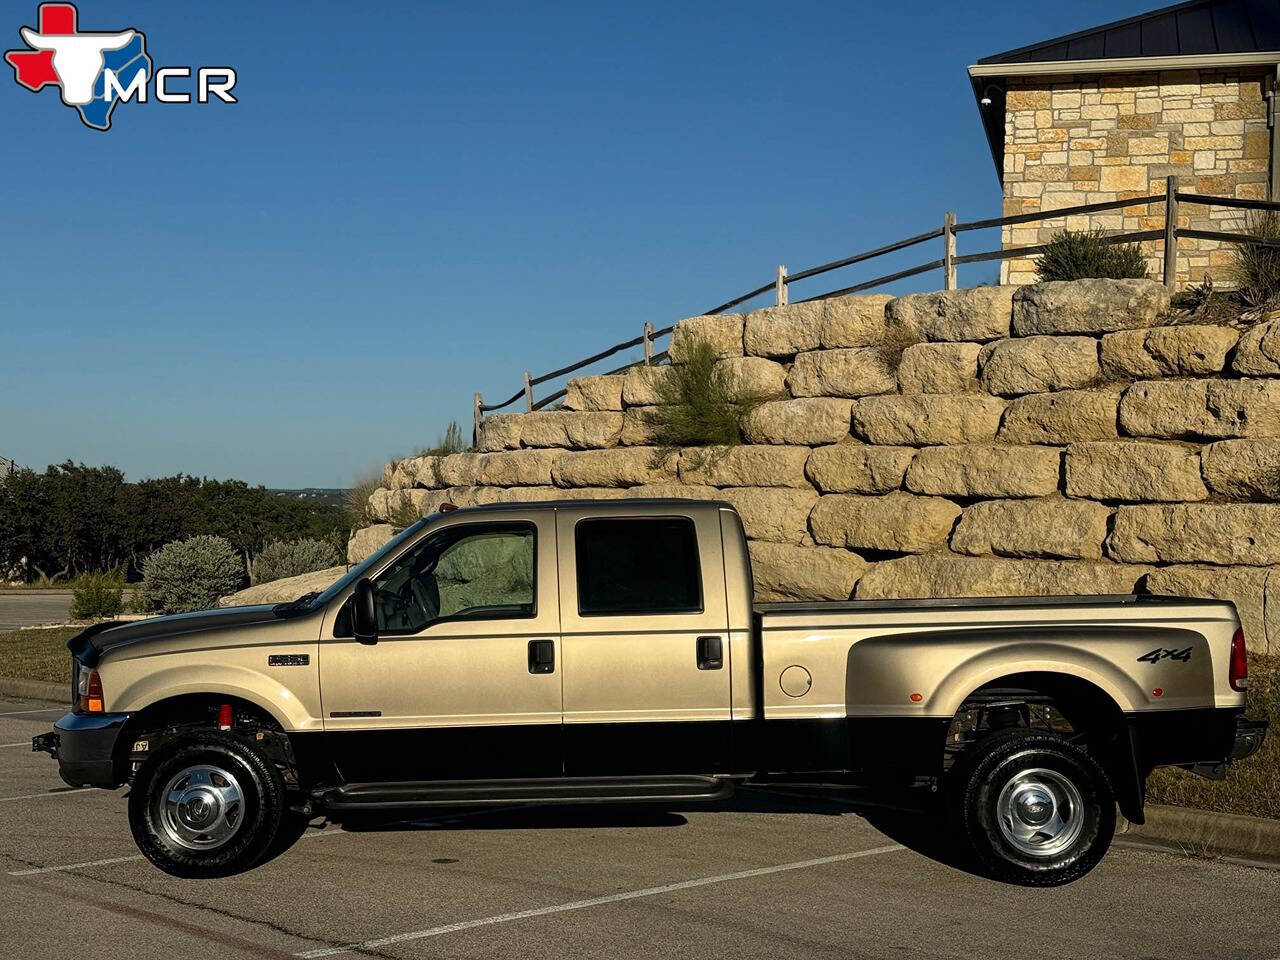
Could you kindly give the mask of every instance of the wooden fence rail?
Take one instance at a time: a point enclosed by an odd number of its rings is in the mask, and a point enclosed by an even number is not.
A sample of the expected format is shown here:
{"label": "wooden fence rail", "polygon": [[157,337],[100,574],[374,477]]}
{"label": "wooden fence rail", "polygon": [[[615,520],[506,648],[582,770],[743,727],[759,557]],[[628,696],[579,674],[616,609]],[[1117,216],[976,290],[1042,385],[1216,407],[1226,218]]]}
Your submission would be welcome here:
{"label": "wooden fence rail", "polygon": [[[772,291],[777,305],[807,302],[857,293],[940,268],[945,291],[956,288],[956,268],[960,265],[1033,256],[1045,252],[1045,243],[957,255],[957,233],[1044,221],[1125,208],[1163,204],[1165,212],[1163,228],[1107,235],[1105,243],[1164,242],[1163,281],[1171,290],[1176,283],[1177,239],[1188,238],[1280,248],[1280,239],[1270,239],[1250,234],[1178,227],[1180,204],[1214,206],[1245,210],[1280,212],[1280,202],[1220,197],[1178,191],[1178,176],[1169,176],[1163,192],[1133,199],[1096,202],[1064,208],[958,223],[953,212],[945,212],[941,227],[882,246],[790,274],[781,264],[773,280],[702,313],[716,315]],[[666,351],[654,353],[654,342],[673,333],[674,324],[657,330],[645,322],[642,334],[561,368],[536,377],[525,371],[523,387],[500,403],[486,404],[478,391],[473,396],[473,440],[477,441],[484,415],[511,406],[524,397],[526,411],[540,410],[567,395],[566,388],[534,401],[534,387],[575,372],[630,348],[643,347],[644,358],[606,373],[620,373],[634,366],[658,364],[667,359]],[[797,301],[790,300],[791,284],[939,239],[943,240],[940,258]]]}

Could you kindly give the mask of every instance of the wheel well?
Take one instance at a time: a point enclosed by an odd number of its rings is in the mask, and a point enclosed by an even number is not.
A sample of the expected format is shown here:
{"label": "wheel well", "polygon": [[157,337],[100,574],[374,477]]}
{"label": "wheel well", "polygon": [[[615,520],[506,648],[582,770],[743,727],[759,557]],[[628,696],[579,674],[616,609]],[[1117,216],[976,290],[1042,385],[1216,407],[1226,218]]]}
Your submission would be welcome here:
{"label": "wheel well", "polygon": [[174,727],[209,726],[216,727],[219,722],[219,713],[225,703],[232,708],[233,727],[242,730],[258,730],[283,733],[283,728],[270,713],[248,700],[226,694],[204,693],[181,695],[160,700],[131,715],[117,741],[116,755],[113,759],[121,779],[129,772],[129,761],[133,745],[139,737]]}
{"label": "wheel well", "polygon": [[1110,777],[1121,811],[1131,820],[1141,824],[1146,779],[1138,769],[1130,727],[1120,706],[1105,691],[1085,679],[1065,674],[1029,671],[998,678],[971,692],[961,705],[947,729],[944,768],[953,767],[969,748],[989,732],[1020,726],[1047,730],[1064,736],[1093,753]]}

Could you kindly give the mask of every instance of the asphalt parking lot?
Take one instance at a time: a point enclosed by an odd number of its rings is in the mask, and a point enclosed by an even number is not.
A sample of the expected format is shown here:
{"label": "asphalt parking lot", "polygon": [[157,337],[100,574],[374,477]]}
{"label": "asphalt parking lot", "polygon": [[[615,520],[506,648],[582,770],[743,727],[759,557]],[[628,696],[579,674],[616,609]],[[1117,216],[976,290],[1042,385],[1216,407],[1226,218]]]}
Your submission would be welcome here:
{"label": "asphalt parking lot", "polygon": [[64,621],[69,618],[72,599],[72,591],[9,590],[0,592],[0,630],[8,630],[29,625]]}
{"label": "asphalt parking lot", "polygon": [[312,826],[296,844],[250,874],[217,881],[178,880],[158,872],[138,855],[129,836],[122,791],[72,790],[59,781],[53,760],[29,750],[29,737],[46,730],[62,710],[41,703],[0,700],[0,958],[323,957],[762,957],[1005,957],[1280,958],[1280,871],[1198,860],[1118,844],[1094,874],[1068,887],[1035,891],[999,884],[939,861],[916,818],[859,800],[821,796],[806,790],[744,790],[720,807],[532,807],[444,811],[410,821],[379,820]]}

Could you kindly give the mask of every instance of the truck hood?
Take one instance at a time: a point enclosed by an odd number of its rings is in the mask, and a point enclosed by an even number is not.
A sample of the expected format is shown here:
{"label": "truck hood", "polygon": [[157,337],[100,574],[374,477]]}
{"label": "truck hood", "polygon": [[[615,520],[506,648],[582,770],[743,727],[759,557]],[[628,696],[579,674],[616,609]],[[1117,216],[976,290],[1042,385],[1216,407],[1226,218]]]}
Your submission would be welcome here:
{"label": "truck hood", "polygon": [[278,622],[281,618],[273,604],[227,608],[156,617],[125,624],[106,622],[91,626],[68,641],[67,648],[83,663],[92,668],[109,650],[123,646],[196,635],[231,629],[248,628],[259,625]]}

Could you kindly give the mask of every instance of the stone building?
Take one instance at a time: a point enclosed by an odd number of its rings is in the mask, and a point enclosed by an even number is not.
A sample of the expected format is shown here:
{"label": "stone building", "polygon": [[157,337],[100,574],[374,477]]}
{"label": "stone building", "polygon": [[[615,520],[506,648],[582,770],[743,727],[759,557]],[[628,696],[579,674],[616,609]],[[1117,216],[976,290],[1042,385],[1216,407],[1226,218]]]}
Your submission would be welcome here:
{"label": "stone building", "polygon": [[[1280,68],[1280,4],[1227,0],[1196,0],[984,58],[968,70],[1002,189],[1005,216],[1164,193],[1166,177],[1177,174],[1181,191],[1238,198],[1267,199],[1278,197],[1273,99]],[[1061,229],[1150,230],[1164,226],[1164,204],[1136,205],[1117,210],[1002,228],[1004,247],[1042,243]],[[1178,276],[1184,282],[1220,275],[1230,255],[1220,242],[1183,238],[1179,245]],[[1180,225],[1209,230],[1238,230],[1246,224],[1242,212],[1187,204],[1180,208]],[[1024,258],[1003,262],[1001,280],[1015,285],[1034,281],[1034,262]],[[1164,242],[1146,242],[1153,276],[1160,276]]]}

